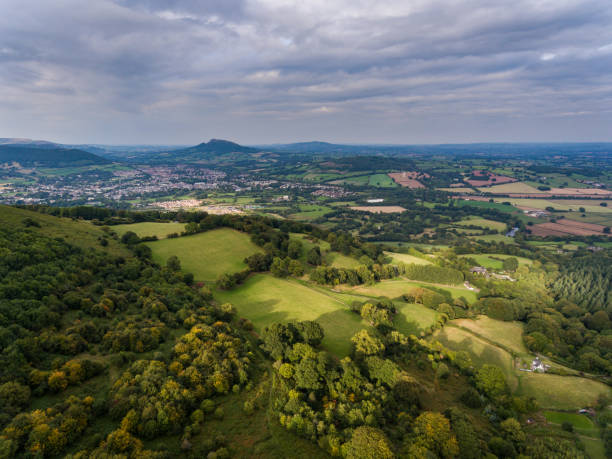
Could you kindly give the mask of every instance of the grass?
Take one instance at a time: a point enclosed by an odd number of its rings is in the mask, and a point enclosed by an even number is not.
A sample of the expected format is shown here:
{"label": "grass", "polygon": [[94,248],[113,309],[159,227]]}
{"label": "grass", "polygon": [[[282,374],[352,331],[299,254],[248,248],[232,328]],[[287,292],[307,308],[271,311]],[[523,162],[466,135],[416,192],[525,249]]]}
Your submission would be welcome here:
{"label": "grass", "polygon": [[452,326],[446,326],[433,337],[441,342],[444,346],[454,351],[466,351],[471,357],[475,367],[478,368],[485,364],[492,364],[497,366],[502,369],[509,385],[512,390],[516,390],[518,386],[518,379],[515,371],[513,367],[513,359],[510,353],[476,336],[468,331]]}
{"label": "grass", "polygon": [[176,222],[169,223],[147,222],[139,223],[112,226],[112,228],[120,236],[129,231],[132,231],[140,237],[148,237],[155,236],[160,239],[164,238],[171,233],[181,233],[185,229],[185,224]]}
{"label": "grass", "polygon": [[294,280],[281,279],[264,274],[257,274],[252,276],[241,286],[229,291],[217,291],[214,296],[221,302],[229,302],[235,306],[240,317],[245,317],[252,321],[258,332],[272,323],[279,322],[310,320],[317,320],[324,329],[325,335],[323,346],[329,351],[341,357],[348,355],[350,351],[350,339],[357,331],[368,326],[358,315],[351,312],[343,302],[330,295],[325,294],[323,290],[311,288]]}
{"label": "grass", "polygon": [[477,321],[460,320],[452,323],[469,329],[460,328],[452,325],[447,325],[433,337],[451,350],[458,351],[463,350],[468,352],[471,356],[476,368],[486,364],[494,364],[503,370],[510,387],[518,395],[525,395],[534,397],[542,408],[550,410],[575,410],[593,404],[601,393],[611,394],[611,389],[603,383],[575,376],[563,376],[548,374],[521,372],[515,369],[512,355],[506,349],[525,355],[526,351],[519,336],[521,330],[519,325],[514,323],[503,323],[489,319],[483,318]]}
{"label": "grass", "polygon": [[394,319],[394,324],[397,330],[406,335],[412,334],[417,335],[426,330],[437,322],[437,320],[440,315],[439,313],[427,307],[420,304],[413,304],[396,302],[395,304],[398,312]]}
{"label": "grass", "polygon": [[351,269],[355,268],[360,265],[359,261],[354,258],[347,256],[337,252],[330,252],[325,255],[326,263],[329,265],[336,268],[342,268]]}
{"label": "grass", "polygon": [[532,260],[522,257],[514,257],[510,255],[498,254],[470,254],[466,255],[460,255],[465,258],[465,257],[474,259],[478,265],[491,269],[496,270],[503,270],[503,263],[502,259],[512,258],[516,258],[519,262],[519,266],[530,265],[534,262]]}
{"label": "grass", "polygon": [[544,374],[523,372],[521,376],[519,394],[523,394],[532,396],[536,399],[540,406],[546,409],[557,410],[575,410],[591,404],[595,402],[600,394],[604,393],[610,395],[612,391],[609,387],[602,383],[588,379],[574,376],[562,376],[550,374]]}
{"label": "grass", "polygon": [[321,217],[332,210],[330,207],[314,205],[300,205],[300,212],[295,213],[289,216],[293,219],[300,220],[313,220]]}
{"label": "grass", "polygon": [[506,228],[506,224],[504,223],[486,219],[482,218],[471,217],[454,223],[455,225],[462,226],[476,226],[487,229],[491,229],[500,231],[504,231]]}
{"label": "grass", "polygon": [[469,206],[483,208],[493,209],[498,210],[502,212],[512,213],[518,210],[514,206],[497,202],[464,200],[459,200],[456,205],[463,206]]}
{"label": "grass", "polygon": [[572,424],[575,428],[582,430],[597,430],[594,424],[588,416],[582,414],[572,413],[553,411],[545,411],[544,414],[546,418],[547,422],[560,425],[564,422],[568,422]]}
{"label": "grass", "polygon": [[411,264],[424,265],[431,264],[431,262],[427,260],[411,255],[407,254],[392,252],[385,252],[385,255],[391,257],[392,263],[396,264],[401,263]]}
{"label": "grass", "polygon": [[165,264],[168,258],[175,255],[179,258],[183,271],[193,273],[196,280],[203,281],[214,281],[223,273],[237,272],[245,268],[244,258],[261,250],[256,245],[252,243],[248,235],[232,229],[222,228],[194,235],[146,243],[152,249],[154,262]]}
{"label": "grass", "polygon": [[387,174],[375,174],[370,176],[369,175],[368,184],[369,186],[378,187],[390,188],[394,188],[399,185],[393,181]]}
{"label": "grass", "polygon": [[467,289],[459,287],[454,287],[438,284],[430,284],[422,282],[403,280],[387,280],[375,284],[371,286],[364,285],[353,288],[350,290],[356,293],[373,297],[379,297],[384,296],[390,298],[396,298],[416,287],[422,287],[426,288],[431,287],[439,288],[448,291],[453,298],[457,298],[464,297],[470,303],[476,301],[476,293]]}
{"label": "grass", "polygon": [[522,182],[516,182],[512,183],[509,183],[487,187],[477,188],[481,191],[487,193],[501,194],[506,193],[525,193],[534,194],[543,193],[543,192],[533,187]]}
{"label": "grass", "polygon": [[467,329],[473,333],[496,343],[503,347],[512,351],[519,355],[524,355],[529,353],[524,344],[522,336],[523,332],[523,325],[519,322],[508,322],[492,319],[486,316],[479,316],[477,320],[461,319],[452,322],[459,327]]}

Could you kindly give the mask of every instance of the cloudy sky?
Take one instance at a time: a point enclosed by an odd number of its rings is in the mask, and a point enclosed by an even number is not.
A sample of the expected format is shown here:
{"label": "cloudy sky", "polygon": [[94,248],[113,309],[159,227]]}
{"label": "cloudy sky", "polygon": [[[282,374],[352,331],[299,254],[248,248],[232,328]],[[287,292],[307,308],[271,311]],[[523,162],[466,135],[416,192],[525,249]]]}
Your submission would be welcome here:
{"label": "cloudy sky", "polygon": [[192,144],[215,136],[250,144],[311,140],[357,143],[437,143],[491,141],[612,141],[612,1],[606,0],[90,0],[0,0],[0,137],[29,137],[65,142]]}

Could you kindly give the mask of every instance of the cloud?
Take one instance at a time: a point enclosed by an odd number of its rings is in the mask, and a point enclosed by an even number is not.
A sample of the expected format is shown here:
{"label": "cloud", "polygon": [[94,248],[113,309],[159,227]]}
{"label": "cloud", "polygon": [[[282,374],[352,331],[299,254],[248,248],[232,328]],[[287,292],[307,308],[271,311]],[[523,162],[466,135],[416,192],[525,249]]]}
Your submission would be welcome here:
{"label": "cloud", "polygon": [[[0,136],[26,136],[70,142],[188,143],[221,136],[245,142],[268,142],[319,138],[332,141],[369,142],[441,142],[489,140],[611,140],[612,72],[612,6],[598,0],[460,0],[308,0],[102,0],[84,3],[78,0],[3,0],[0,7]],[[571,131],[558,120],[573,120]]]}

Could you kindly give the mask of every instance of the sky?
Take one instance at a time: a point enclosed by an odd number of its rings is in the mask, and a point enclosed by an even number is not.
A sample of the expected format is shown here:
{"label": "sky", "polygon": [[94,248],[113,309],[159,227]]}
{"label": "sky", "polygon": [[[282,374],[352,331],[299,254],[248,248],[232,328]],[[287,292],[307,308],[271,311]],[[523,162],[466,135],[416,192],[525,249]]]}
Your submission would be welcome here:
{"label": "sky", "polygon": [[195,144],[210,138],[224,138],[247,144],[277,143],[316,140],[349,143],[386,143],[390,144],[561,141],[612,141],[612,0],[96,0],[0,0],[0,137],[23,137],[73,143],[140,144]]}

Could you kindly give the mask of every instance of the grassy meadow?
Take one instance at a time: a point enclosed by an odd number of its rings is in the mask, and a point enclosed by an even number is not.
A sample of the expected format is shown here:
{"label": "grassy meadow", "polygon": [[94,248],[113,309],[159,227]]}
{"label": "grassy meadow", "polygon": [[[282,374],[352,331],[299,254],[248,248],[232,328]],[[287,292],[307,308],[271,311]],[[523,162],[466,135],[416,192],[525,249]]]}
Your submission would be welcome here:
{"label": "grassy meadow", "polygon": [[185,224],[176,222],[161,223],[157,222],[141,222],[143,223],[138,223],[112,226],[112,229],[120,236],[129,231],[136,233],[140,237],[150,237],[155,236],[159,239],[166,238],[169,234],[176,233],[180,234],[185,229]]}
{"label": "grassy meadow", "polygon": [[431,264],[431,262],[425,259],[417,257],[412,255],[400,253],[392,252],[384,252],[385,256],[391,257],[393,264],[397,264],[401,263],[422,265]]}
{"label": "grassy meadow", "polygon": [[189,236],[150,242],[146,244],[152,249],[154,262],[165,264],[168,258],[174,255],[180,259],[183,271],[193,273],[196,280],[203,281],[214,281],[223,273],[237,272],[247,267],[243,258],[262,250],[250,240],[248,235],[229,228],[221,228]]}
{"label": "grassy meadow", "polygon": [[245,317],[252,321],[257,331],[261,330],[272,323],[279,322],[310,320],[317,320],[324,329],[325,335],[323,346],[332,353],[342,357],[347,355],[350,351],[350,339],[357,331],[368,326],[360,317],[348,309],[345,302],[325,293],[323,289],[315,289],[291,279],[281,279],[265,274],[254,274],[244,284],[230,291],[218,291],[214,294],[218,301],[231,303],[236,307],[239,317]]}
{"label": "grassy meadow", "polygon": [[425,331],[436,323],[440,315],[438,312],[420,304],[412,304],[400,302],[396,302],[397,313],[394,319],[394,324],[398,331],[406,335],[414,334],[418,336],[421,332]]}
{"label": "grassy meadow", "polygon": [[490,269],[497,270],[503,270],[503,260],[509,258],[515,258],[519,261],[519,266],[527,265],[531,265],[533,261],[529,259],[521,257],[515,257],[510,255],[498,254],[469,254],[465,255],[460,255],[460,257],[471,258],[475,260],[479,266],[482,266]]}
{"label": "grassy meadow", "polygon": [[400,280],[387,280],[371,285],[363,285],[351,288],[349,291],[359,294],[374,297],[381,297],[396,298],[416,287],[422,287],[426,288],[431,287],[439,288],[447,291],[451,294],[452,298],[458,298],[463,297],[470,303],[476,301],[476,293],[465,288],[459,287],[454,287],[436,284],[430,284],[416,281]]}

